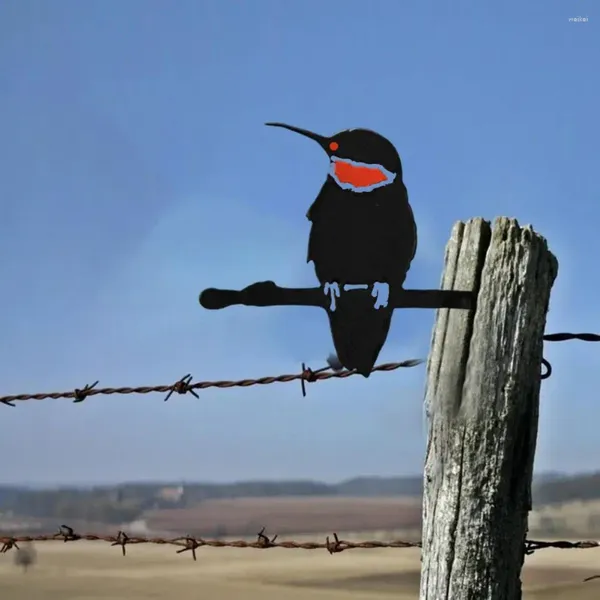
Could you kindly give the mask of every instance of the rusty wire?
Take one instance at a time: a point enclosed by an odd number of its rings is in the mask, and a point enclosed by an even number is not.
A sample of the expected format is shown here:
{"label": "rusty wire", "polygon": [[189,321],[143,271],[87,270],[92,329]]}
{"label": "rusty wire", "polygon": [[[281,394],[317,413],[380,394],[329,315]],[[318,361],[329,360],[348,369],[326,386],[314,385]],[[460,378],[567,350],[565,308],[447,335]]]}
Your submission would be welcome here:
{"label": "rusty wire", "polygon": [[350,549],[401,548],[420,548],[422,543],[398,540],[387,542],[375,541],[353,542],[339,539],[337,534],[333,533],[331,539],[328,535],[324,542],[276,541],[278,536],[270,538],[265,534],[265,527],[258,533],[255,541],[237,540],[229,541],[199,538],[191,536],[180,536],[172,538],[130,536],[123,531],[119,531],[116,536],[92,534],[79,534],[67,525],[61,525],[58,532],[53,535],[19,536],[8,536],[0,534],[0,553],[5,553],[12,549],[19,549],[18,542],[34,542],[59,541],[67,542],[84,541],[102,541],[121,548],[123,557],[126,555],[126,546],[138,544],[150,544],[179,546],[178,554],[189,551],[192,553],[193,560],[197,560],[195,551],[202,547],[225,548],[261,549],[276,548],[310,550],[325,549],[331,554],[337,553]]}
{"label": "rusty wire", "polygon": [[[73,399],[74,404],[96,395],[166,393],[165,402],[175,393],[182,395],[189,393],[198,398],[196,390],[214,387],[218,388],[245,387],[275,383],[283,383],[300,380],[303,397],[306,396],[306,382],[313,382],[335,378],[346,378],[357,374],[356,370],[348,370],[336,368],[330,362],[329,366],[314,371],[302,363],[302,371],[297,374],[288,374],[276,376],[268,376],[255,379],[208,381],[192,383],[193,378],[191,374],[187,374],[173,384],[167,385],[109,388],[96,388],[99,382],[66,392],[9,395],[0,397],[0,403],[10,406],[16,406],[12,403],[16,401],[54,399]],[[543,340],[553,342],[575,340],[590,342],[600,342],[600,335],[589,333],[557,333],[545,335]],[[386,363],[375,366],[371,372],[389,372],[402,368],[409,368],[423,364],[424,359],[411,359],[402,362]],[[545,359],[541,359],[546,370],[542,375],[542,379],[547,379],[552,373],[551,364]]]}
{"label": "rusty wire", "polygon": [[[173,384],[165,385],[110,388],[96,388],[99,382],[66,392],[8,395],[0,397],[0,403],[10,406],[15,406],[12,402],[31,400],[60,399],[73,399],[73,403],[79,403],[89,397],[96,395],[131,394],[166,393],[165,402],[175,393],[182,395],[188,393],[199,398],[195,390],[211,388],[221,388],[246,387],[276,383],[285,383],[300,380],[303,396],[306,396],[306,383],[335,378],[343,379],[357,374],[356,370],[336,370],[331,365],[314,371],[302,362],[302,371],[297,374],[288,374],[276,376],[268,376],[256,379],[246,379],[235,381],[205,381],[192,383],[192,375],[187,374]],[[375,366],[371,372],[389,372],[402,368],[408,368],[417,366],[423,363],[424,359],[412,359],[401,362],[386,363]]]}
{"label": "rusty wire", "polygon": [[[169,400],[174,393],[181,395],[189,393],[198,398],[197,390],[212,388],[250,387],[256,385],[262,385],[300,381],[303,396],[306,396],[306,383],[335,378],[342,379],[358,374],[355,370],[347,370],[340,368],[330,360],[328,366],[314,371],[303,363],[301,373],[275,376],[269,376],[253,379],[192,382],[193,378],[191,374],[187,374],[172,384],[165,385],[130,387],[106,388],[97,388],[99,381],[66,392],[7,395],[0,397],[0,403],[5,405],[14,407],[16,401],[55,399],[72,399],[74,403],[80,403],[89,397],[97,395],[165,393],[164,401]],[[557,333],[544,335],[544,341],[555,342],[574,340],[589,342],[600,342],[600,335],[591,333]],[[414,367],[424,363],[424,359],[411,359],[400,362],[386,363],[375,366],[371,372],[390,372],[402,368]],[[546,379],[552,375],[552,365],[543,357],[542,362],[545,369],[540,378]]]}
{"label": "rusty wire", "polygon": [[[119,547],[124,558],[127,554],[126,546],[142,544],[177,546],[176,555],[190,552],[193,560],[197,561],[196,550],[203,547],[220,548],[263,549],[278,548],[296,550],[326,550],[330,555],[353,549],[363,549],[422,548],[422,543],[418,541],[395,540],[387,542],[374,540],[355,542],[340,539],[337,533],[333,533],[331,538],[327,535],[324,542],[300,542],[292,540],[277,541],[278,535],[269,538],[265,533],[265,527],[258,533],[255,541],[239,540],[228,541],[188,536],[180,536],[172,538],[137,536],[131,536],[121,530],[115,535],[102,535],[90,533],[78,534],[69,525],[61,525],[58,532],[54,535],[16,536],[7,536],[0,533],[0,554],[7,554],[11,549],[19,550],[19,543],[57,541],[69,542],[84,541],[95,541],[106,542],[112,547]],[[539,550],[551,548],[560,549],[591,549],[600,547],[600,542],[591,540],[575,541],[546,541],[526,540],[524,546],[524,555],[530,555]],[[584,582],[600,579],[600,574],[585,577]]]}
{"label": "rusty wire", "polygon": [[[413,548],[422,548],[422,543],[417,541],[395,540],[387,542],[375,541],[352,542],[338,538],[338,533],[333,533],[331,539],[328,535],[323,542],[277,541],[277,535],[271,538],[266,535],[264,527],[258,534],[255,541],[237,540],[228,541],[188,536],[180,536],[172,538],[137,536],[130,536],[123,531],[118,531],[117,535],[79,534],[67,525],[61,525],[58,532],[52,535],[20,536],[9,536],[0,534],[0,553],[6,553],[12,549],[19,549],[18,544],[22,542],[35,542],[58,541],[68,542],[85,541],[99,541],[109,543],[111,547],[121,547],[122,556],[126,556],[126,547],[130,545],[143,544],[170,545],[180,547],[175,553],[191,552],[193,560],[197,560],[196,550],[202,547],[226,548],[261,549],[277,548],[301,550],[327,550],[331,555],[350,549]],[[539,550],[548,548],[569,549],[588,549],[600,547],[600,541],[544,541],[526,540],[524,550],[526,555],[530,555]]]}

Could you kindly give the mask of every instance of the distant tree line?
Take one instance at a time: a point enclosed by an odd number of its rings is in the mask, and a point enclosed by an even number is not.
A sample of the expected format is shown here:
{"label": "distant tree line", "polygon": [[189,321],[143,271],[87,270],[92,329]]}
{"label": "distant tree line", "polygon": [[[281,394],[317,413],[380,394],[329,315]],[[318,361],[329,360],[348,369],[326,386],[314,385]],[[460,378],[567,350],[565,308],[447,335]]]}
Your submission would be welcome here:
{"label": "distant tree line", "polygon": [[[171,484],[161,483],[129,484],[83,488],[67,487],[48,490],[40,490],[11,486],[0,486],[0,514],[41,518],[52,518],[65,521],[74,520],[96,521],[111,524],[119,524],[137,519],[146,511],[164,508],[188,508],[196,506],[206,500],[245,497],[323,496],[344,496],[367,497],[398,496],[420,497],[422,493],[422,477],[404,477],[392,478],[364,477],[352,479],[338,484],[329,484],[311,481],[243,482],[228,484],[182,484],[184,493],[175,501],[162,498],[159,492]],[[576,500],[592,500],[600,498],[600,473],[590,475],[541,477],[535,482],[533,492],[534,506],[561,503]]]}
{"label": "distant tree line", "polygon": [[533,500],[534,506],[539,506],[555,504],[560,504],[575,501],[590,501],[600,499],[600,473],[591,474],[566,476],[556,476],[548,479],[542,478],[534,483],[533,490]]}
{"label": "distant tree line", "polygon": [[229,484],[182,484],[184,492],[176,502],[160,498],[160,492],[170,484],[160,483],[128,484],[85,488],[67,487],[48,490],[37,490],[8,486],[0,487],[0,512],[30,517],[96,521],[111,524],[118,524],[138,519],[145,511],[166,508],[190,508],[210,499],[230,499],[244,497],[323,496],[420,496],[422,492],[421,477],[406,478],[356,478],[336,485],[310,481],[252,482],[241,482]]}

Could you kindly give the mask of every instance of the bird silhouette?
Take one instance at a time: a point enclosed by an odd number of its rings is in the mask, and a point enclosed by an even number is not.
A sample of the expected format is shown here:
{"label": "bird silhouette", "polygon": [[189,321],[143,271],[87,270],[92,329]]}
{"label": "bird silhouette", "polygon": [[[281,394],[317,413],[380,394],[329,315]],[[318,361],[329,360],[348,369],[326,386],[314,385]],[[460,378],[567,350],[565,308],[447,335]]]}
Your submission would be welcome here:
{"label": "bird silhouette", "polygon": [[333,341],[339,361],[346,369],[355,370],[365,377],[369,376],[388,335],[394,308],[390,303],[390,293],[402,287],[417,248],[417,229],[403,177],[401,160],[393,144],[384,137],[369,129],[349,129],[327,137],[288,124],[271,122],[265,125],[288,129],[317,142],[329,157],[330,167],[327,177],[317,197],[308,210],[307,217],[311,223],[307,261],[313,262],[316,275],[328,299],[327,309]]}

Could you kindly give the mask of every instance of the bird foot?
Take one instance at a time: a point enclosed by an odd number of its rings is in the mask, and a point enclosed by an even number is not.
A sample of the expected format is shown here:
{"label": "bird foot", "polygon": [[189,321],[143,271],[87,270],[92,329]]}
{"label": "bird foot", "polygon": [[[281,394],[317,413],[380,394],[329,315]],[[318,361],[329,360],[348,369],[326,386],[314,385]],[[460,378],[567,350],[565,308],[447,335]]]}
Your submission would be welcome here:
{"label": "bird foot", "polygon": [[[371,297],[375,298],[374,308],[377,310],[382,307],[387,307],[389,300],[389,284],[377,282],[372,287]],[[329,283],[325,283],[323,288],[324,294],[330,298],[330,311],[334,312],[337,306],[336,299],[340,297],[340,287],[338,283],[333,282]],[[344,291],[349,291],[359,289],[363,289],[367,290],[369,286],[366,284],[346,284],[342,287]]]}
{"label": "bird foot", "polygon": [[336,298],[340,298],[340,288],[338,283],[333,282],[331,283],[325,283],[323,290],[325,295],[329,295],[330,299],[330,311],[334,312],[336,309]]}
{"label": "bird foot", "polygon": [[389,300],[389,284],[386,283],[376,282],[373,286],[371,294],[375,299],[374,308],[377,310],[382,307],[387,307]]}

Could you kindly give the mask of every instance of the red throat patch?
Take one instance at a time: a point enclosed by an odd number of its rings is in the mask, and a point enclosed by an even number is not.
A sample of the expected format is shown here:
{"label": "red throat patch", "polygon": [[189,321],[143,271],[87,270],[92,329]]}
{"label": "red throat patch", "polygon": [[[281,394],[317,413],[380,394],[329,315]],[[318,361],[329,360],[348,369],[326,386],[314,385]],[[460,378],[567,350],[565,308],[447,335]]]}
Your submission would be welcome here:
{"label": "red throat patch", "polygon": [[336,177],[341,183],[357,188],[362,188],[374,186],[386,182],[389,178],[387,174],[381,169],[375,166],[360,166],[347,162],[338,159],[333,165],[334,172]]}

